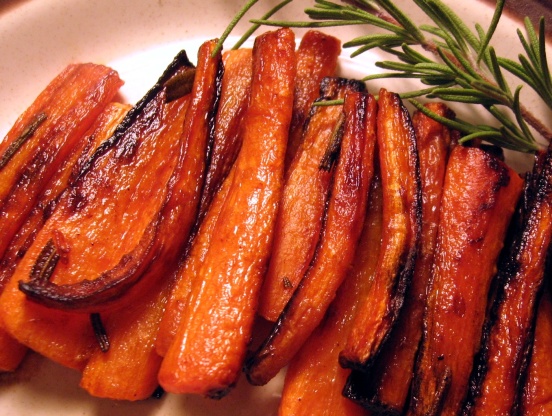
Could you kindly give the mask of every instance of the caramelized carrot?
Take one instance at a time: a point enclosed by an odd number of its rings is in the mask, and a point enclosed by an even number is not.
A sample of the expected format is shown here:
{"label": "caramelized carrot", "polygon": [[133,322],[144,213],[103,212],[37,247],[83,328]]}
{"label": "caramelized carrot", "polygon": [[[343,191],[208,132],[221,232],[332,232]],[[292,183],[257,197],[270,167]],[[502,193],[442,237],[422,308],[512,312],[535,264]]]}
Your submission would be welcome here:
{"label": "caramelized carrot", "polygon": [[70,65],[51,82],[28,109],[21,115],[0,145],[0,223],[0,257],[3,257],[11,241],[35,205],[44,187],[63,163],[104,108],[114,97],[122,82],[115,71],[102,65],[86,64]]}
{"label": "caramelized carrot", "polygon": [[161,248],[155,262],[146,272],[144,279],[150,280],[149,274],[166,277],[146,294],[134,300],[133,305],[102,317],[109,343],[109,349],[106,353],[99,349],[93,354],[84,370],[81,384],[91,395],[122,400],[140,400],[149,397],[158,386],[157,375],[161,362],[154,345],[161,319],[172,281],[171,276],[175,273],[180,255],[184,248],[197,217],[201,192],[207,159],[207,149],[215,111],[221,60],[220,53],[212,56],[217,40],[204,42],[198,53],[198,63],[191,95],[191,102],[187,111],[183,129],[184,141],[188,146],[173,174],[171,194],[163,209],[163,215],[166,219],[160,228]]}
{"label": "caramelized carrot", "polygon": [[536,188],[530,192],[529,210],[524,216],[524,224],[507,260],[501,264],[498,277],[499,288],[486,324],[480,353],[471,382],[470,396],[466,405],[466,413],[478,415],[514,413],[523,387],[522,382],[528,363],[528,356],[532,348],[534,323],[538,304],[537,300],[544,282],[545,262],[552,237],[552,149],[546,157],[535,182]]}
{"label": "caramelized carrot", "polygon": [[384,193],[384,231],[377,276],[355,317],[355,322],[340,357],[340,363],[345,367],[363,370],[371,366],[396,321],[414,269],[414,263],[420,230],[421,210],[418,156],[416,152],[416,141],[409,114],[397,95],[382,89],[380,93],[377,121],[377,134],[380,166]]}
{"label": "caramelized carrot", "polygon": [[[69,367],[81,369],[96,345],[95,336],[87,315],[55,310],[28,300],[18,288],[20,280],[27,281],[30,274],[41,274],[45,269],[56,284],[73,283],[87,278],[92,280],[106,270],[113,268],[119,260],[117,253],[127,253],[143,236],[123,232],[140,229],[138,218],[144,222],[151,221],[149,214],[164,203],[157,194],[165,195],[168,191],[160,185],[169,179],[176,163],[180,141],[173,138],[180,136],[187,98],[166,103],[163,83],[182,67],[188,65],[187,60],[171,66],[161,81],[125,118],[111,138],[103,142],[80,171],[74,183],[65,191],[51,216],[40,231],[17,268],[0,299],[2,319],[8,332],[21,342],[53,360]],[[151,172],[140,169],[141,174],[136,173],[136,166],[149,161]],[[119,233],[106,231],[105,221],[112,221]],[[130,191],[130,178],[137,179],[142,186]],[[149,177],[158,175],[152,184]],[[143,200],[147,200],[152,205],[144,205]],[[142,221],[143,230],[149,228]],[[129,238],[120,238],[121,232]],[[109,195],[114,198],[102,198]]]}
{"label": "caramelized carrot", "polygon": [[247,363],[246,372],[249,381],[255,385],[263,385],[275,376],[294,356],[321,321],[351,265],[364,221],[369,187],[373,172],[373,159],[375,143],[375,127],[376,103],[372,96],[357,92],[350,92],[345,96],[344,107],[344,132],[322,236],[311,266],[276,323],[270,335]]}
{"label": "caramelized carrot", "polygon": [[[241,147],[242,137],[240,133],[242,124],[243,116],[249,102],[251,78],[252,53],[251,49],[240,49],[226,52],[223,56],[224,71],[217,114],[215,120],[215,126],[212,156],[206,175],[198,217],[198,225],[210,207],[212,200],[229,172]],[[188,276],[195,276],[196,270],[191,275],[183,272],[175,282],[159,327],[158,335],[155,342],[157,353],[164,356],[176,332],[180,318],[182,307],[188,294],[189,280],[182,277],[185,273]],[[209,233],[203,233],[202,239]],[[186,249],[190,251],[191,243]],[[190,268],[189,263],[185,267]],[[215,217],[211,213],[211,218]]]}
{"label": "caramelized carrot", "polygon": [[457,146],[451,152],[446,172],[442,200],[433,275],[424,316],[423,338],[418,355],[409,414],[424,415],[457,415],[467,394],[469,378],[474,356],[479,344],[491,279],[495,272],[498,255],[503,246],[506,230],[520,194],[523,182],[519,176],[494,156],[480,149]]}
{"label": "caramelized carrot", "polygon": [[293,32],[287,28],[257,36],[253,53],[253,79],[249,106],[245,115],[242,147],[231,173],[213,202],[221,195],[226,196],[218,213],[218,220],[213,229],[213,236],[198,274],[193,280],[190,295],[175,337],[166,354],[159,373],[160,384],[166,391],[178,393],[194,393],[217,397],[224,396],[235,383],[241,369],[250,337],[262,278],[269,256],[277,207],[283,185],[283,161],[291,118],[295,72],[295,44]]}
{"label": "caramelized carrot", "polygon": [[374,175],[370,191],[366,218],[351,270],[341,286],[324,319],[290,363],[286,372],[285,381],[279,408],[279,416],[292,415],[363,415],[367,413],[361,407],[342,395],[342,389],[350,373],[349,369],[343,369],[338,362],[338,356],[352,323],[355,310],[371,283],[377,266],[382,230],[382,196],[381,181]]}
{"label": "caramelized carrot", "polygon": [[320,85],[324,77],[331,77],[335,76],[338,58],[341,52],[341,41],[336,38],[315,30],[309,30],[304,35],[296,52],[297,60],[297,74],[294,95],[294,104],[293,115],[286,154],[286,171],[287,171],[301,145],[303,134],[304,124],[308,117],[311,106],[315,99],[319,97]]}
{"label": "caramelized carrot", "polygon": [[[304,275],[312,260],[316,246],[320,238],[324,213],[335,165],[326,161],[330,151],[342,126],[342,106],[314,106],[305,128],[305,136],[299,151],[288,172],[276,224],[274,242],[268,270],[264,278],[260,299],[259,314],[269,321],[276,321]],[[322,83],[320,101],[342,99],[347,91],[363,90],[364,84],[336,78],[326,78]]]}
{"label": "caramelized carrot", "polygon": [[233,165],[241,146],[241,138],[240,131],[242,122],[249,100],[252,71],[252,49],[238,49],[225,52],[223,56],[224,72],[221,84],[220,100],[215,121],[215,128],[212,153],[205,179],[204,189],[202,193],[199,215],[199,221],[203,218],[214,195],[221,185]]}
{"label": "caramelized carrot", "polygon": [[525,386],[521,397],[520,412],[523,415],[545,416],[551,414],[552,410],[552,362],[550,359],[552,352],[552,302],[549,287],[546,286],[540,299],[536,322],[533,346],[527,373]]}
{"label": "caramelized carrot", "polygon": [[[36,235],[54,208],[60,194],[68,185],[80,165],[98,146],[112,134],[115,128],[127,111],[129,107],[114,103],[108,105],[95,122],[83,139],[77,144],[72,152],[42,191],[37,203],[12,241],[0,263],[0,282],[8,282],[16,267]],[[26,348],[13,339],[13,338],[1,328],[0,333],[0,369],[7,371],[15,369],[23,357]]]}
{"label": "caramelized carrot", "polygon": [[[419,252],[416,261],[411,285],[408,290],[403,308],[399,316],[397,323],[380,355],[376,360],[373,368],[365,373],[355,374],[347,385],[346,395],[368,408],[401,415],[406,404],[414,367],[415,356],[422,333],[422,322],[426,299],[426,293],[430,278],[438,226],[442,187],[451,138],[451,133],[447,127],[418,111],[413,117],[413,125],[417,140],[420,169],[422,200],[422,222]],[[432,103],[427,105],[429,109],[443,117],[452,117],[451,111],[442,103]]]}

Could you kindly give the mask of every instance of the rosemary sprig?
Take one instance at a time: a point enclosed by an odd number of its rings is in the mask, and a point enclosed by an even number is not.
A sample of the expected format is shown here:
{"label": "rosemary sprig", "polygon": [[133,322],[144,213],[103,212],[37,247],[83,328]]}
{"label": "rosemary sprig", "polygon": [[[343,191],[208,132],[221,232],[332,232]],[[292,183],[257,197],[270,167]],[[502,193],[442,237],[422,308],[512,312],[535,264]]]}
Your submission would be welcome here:
{"label": "rosemary sprig", "polygon": [[[391,0],[343,0],[342,4],[327,0],[314,0],[314,6],[304,9],[309,21],[292,21],[272,20],[268,17],[250,20],[255,25],[264,25],[309,28],[354,25],[368,25],[379,29],[343,43],[345,48],[356,48],[351,56],[356,56],[374,48],[379,48],[395,57],[396,61],[386,60],[375,64],[388,72],[366,76],[364,80],[384,78],[408,78],[417,79],[426,87],[400,94],[405,98],[413,99],[418,97],[437,98],[445,101],[481,105],[501,125],[497,127],[471,124],[465,121],[459,121],[454,124],[447,119],[441,121],[460,130],[466,134],[463,140],[479,137],[503,147],[524,152],[531,152],[540,148],[533,131],[548,142],[552,141],[552,132],[521,103],[520,94],[523,85],[535,91],[548,108],[552,110],[552,79],[546,58],[544,18],[540,20],[537,30],[529,19],[525,19],[525,36],[519,29],[517,33],[525,54],[518,55],[518,61],[497,56],[491,42],[504,8],[505,0],[498,0],[492,20],[486,29],[477,24],[472,31],[456,13],[441,0],[412,0],[430,20],[431,24],[417,24]],[[509,72],[523,84],[511,85],[507,82],[504,71]],[[419,101],[411,101],[419,109]],[[432,117],[437,119],[437,114],[427,113]],[[415,47],[421,47],[423,52],[418,51]]]}

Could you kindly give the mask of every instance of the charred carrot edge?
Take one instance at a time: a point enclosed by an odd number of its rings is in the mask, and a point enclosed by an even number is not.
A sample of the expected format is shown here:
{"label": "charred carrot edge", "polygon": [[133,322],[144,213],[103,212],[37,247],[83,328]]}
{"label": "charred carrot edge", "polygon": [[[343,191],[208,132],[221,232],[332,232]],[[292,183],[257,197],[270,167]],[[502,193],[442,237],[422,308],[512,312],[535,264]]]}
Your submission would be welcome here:
{"label": "charred carrot edge", "polygon": [[[431,274],[438,226],[442,187],[451,138],[451,133],[448,128],[417,111],[413,116],[412,121],[417,140],[420,169],[422,200],[422,221],[419,251],[416,261],[411,285],[407,292],[404,305],[395,327],[391,333],[390,337],[370,371],[352,375],[346,386],[344,394],[366,407],[375,411],[381,411],[400,415],[406,405],[412,377],[416,351],[422,335],[422,322],[426,301],[426,293]],[[452,112],[442,103],[432,103],[427,105],[432,111],[444,117],[453,118]]]}
{"label": "charred carrot edge", "polygon": [[213,197],[228,174],[239,152],[241,145],[241,138],[240,131],[242,122],[249,100],[252,72],[252,49],[238,49],[225,52],[223,56],[224,72],[221,83],[220,101],[215,119],[215,128],[210,161],[206,175],[204,188],[202,193],[198,219],[198,223],[204,217]]}
{"label": "charred carrot edge", "polygon": [[163,361],[159,374],[160,385],[167,391],[178,393],[195,393],[216,397],[224,396],[235,383],[244,360],[256,310],[258,293],[269,255],[277,207],[283,185],[283,161],[292,111],[295,70],[295,42],[293,32],[287,28],[256,37],[253,54],[253,78],[250,103],[245,116],[242,147],[232,173],[221,188],[230,188],[218,216],[218,221],[213,230],[214,235],[199,273],[193,281],[188,303],[175,337]]}
{"label": "charred carrot edge", "polygon": [[[197,69],[191,95],[191,102],[187,111],[182,134],[188,138],[181,141],[188,147],[173,175],[173,185],[162,215],[166,218],[161,227],[158,238],[161,249],[154,264],[149,268],[144,279],[155,281],[155,285],[143,295],[127,294],[134,297],[133,304],[120,311],[105,314],[102,319],[110,346],[107,352],[96,350],[84,370],[81,384],[91,395],[122,400],[140,400],[149,397],[158,386],[157,376],[162,358],[156,353],[154,344],[157,336],[159,324],[172,283],[170,276],[176,272],[178,261],[197,218],[199,203],[208,155],[208,148],[218,100],[222,58],[220,54],[211,56],[217,42],[213,40],[204,43],[199,49]],[[155,276],[165,276],[162,282]]]}
{"label": "charred carrot edge", "polygon": [[[39,274],[43,268],[34,267],[36,259],[55,241],[58,247],[64,248],[66,243],[65,235],[74,235],[78,238],[79,228],[72,223],[73,217],[65,217],[65,209],[77,206],[81,209],[87,209],[81,205],[84,201],[75,190],[87,180],[82,174],[81,169],[75,180],[63,195],[55,210],[38,234],[24,257],[15,270],[9,283],[0,298],[1,312],[6,330],[19,341],[40,353],[63,365],[81,370],[97,344],[88,316],[50,309],[27,300],[24,294],[18,290],[18,280],[26,280],[32,271]],[[136,123],[143,123],[145,118],[150,117],[146,125],[155,127],[150,133],[154,134],[160,126],[154,122],[150,124],[151,119],[162,115],[169,118],[177,115],[182,119],[172,127],[181,131],[184,114],[180,110],[188,104],[186,98],[165,104],[165,92],[160,90],[157,94],[146,94],[147,100],[142,100],[143,115],[128,113],[122,123],[126,132]],[[99,156],[106,154],[105,146],[115,151],[118,145],[125,144],[124,140],[114,140],[112,136],[101,144],[91,157],[97,164],[104,163],[112,159]],[[52,251],[51,264],[57,263],[52,278],[59,276],[73,265],[60,255],[68,251]],[[81,265],[87,268],[76,278],[85,278],[87,272],[96,277],[99,269],[104,269],[106,260],[85,262]],[[95,244],[93,253],[88,251],[94,258],[108,251],[110,256],[114,247],[101,244]],[[96,238],[109,237],[92,234],[88,236],[84,248],[94,244]],[[169,142],[176,160],[179,142],[174,140]],[[81,168],[91,175],[93,171],[88,159]],[[165,79],[169,79],[182,68],[172,65],[170,74]],[[116,129],[114,135],[121,135],[121,123]],[[160,109],[166,107],[165,111],[156,113],[154,108]],[[72,277],[71,272],[65,275],[69,282]],[[174,168],[174,162],[165,168]],[[150,191],[158,193],[159,189],[155,188]],[[102,187],[89,189],[99,191]],[[125,157],[124,151],[118,156]],[[83,223],[79,218],[79,227]],[[73,245],[71,254],[75,254]],[[154,146],[160,144],[155,140]],[[130,142],[137,136],[132,136]]]}
{"label": "charred carrot edge", "polygon": [[[342,127],[342,106],[313,106],[305,128],[304,138],[296,158],[293,162],[287,175],[276,223],[274,241],[268,270],[263,282],[258,313],[269,321],[276,321],[294,292],[312,260],[321,233],[324,213],[334,170],[332,162],[326,162],[328,152]],[[362,91],[366,87],[359,82],[336,78],[325,78],[321,85],[321,96],[318,101],[342,99],[347,91]]]}
{"label": "charred carrot edge", "polygon": [[549,285],[545,285],[542,296],[539,302],[539,307],[537,315],[534,339],[529,365],[527,371],[527,376],[522,395],[521,394],[520,414],[527,415],[544,415],[552,413],[552,362],[549,355],[552,354],[552,303]]}
{"label": "charred carrot edge", "polygon": [[19,229],[34,206],[40,193],[103,109],[114,97],[122,83],[115,71],[102,65],[86,64],[72,65],[60,74],[19,119],[3,141],[11,145],[0,154],[0,211],[2,212],[0,224],[0,257],[3,256],[15,234]]}
{"label": "charred carrot edge", "polygon": [[342,389],[350,373],[349,369],[343,369],[338,362],[338,356],[350,329],[356,308],[372,281],[376,270],[381,242],[382,226],[382,195],[381,182],[375,171],[369,195],[367,213],[359,243],[351,269],[336,295],[323,320],[290,363],[287,369],[279,409],[279,416],[293,415],[294,416],[320,414],[352,416],[366,414],[366,411],[342,395]]}
{"label": "charred carrot edge", "polygon": [[[207,168],[197,221],[183,256],[186,260],[186,268],[190,269],[192,260],[188,261],[187,257],[193,246],[193,241],[198,228],[211,205],[211,201],[228,174],[240,150],[242,139],[240,132],[244,113],[249,102],[251,79],[252,49],[241,49],[226,52],[223,56],[224,72],[221,83],[220,99],[215,120],[213,146],[210,163]],[[164,356],[176,332],[180,318],[183,303],[188,293],[189,285],[188,274],[181,270],[174,283],[174,287],[167,301],[166,309],[161,320],[157,337],[155,342],[157,353]],[[211,213],[210,217],[212,221],[215,214]],[[210,233],[203,232],[203,238]],[[194,271],[191,276],[195,275]]]}
{"label": "charred carrot edge", "polygon": [[544,280],[545,262],[552,237],[552,150],[549,150],[533,191],[525,223],[508,259],[500,266],[498,278],[500,285],[491,310],[485,329],[489,333],[483,335],[483,343],[470,384],[470,393],[465,408],[465,413],[479,415],[512,413],[517,406],[528,361],[527,357],[531,349],[538,299]]}
{"label": "charred carrot edge", "polygon": [[297,73],[294,97],[294,109],[286,153],[286,172],[294,159],[302,141],[304,124],[308,117],[312,104],[319,94],[321,81],[326,77],[331,77],[335,76],[338,58],[341,52],[341,41],[336,38],[315,30],[309,30],[304,35],[296,52],[297,60]]}
{"label": "charred carrot edge", "polygon": [[[165,108],[166,88],[144,106],[143,110],[126,129],[120,140],[113,141],[113,136],[99,147],[92,158],[105,151],[105,144],[114,143],[108,158],[100,158],[101,162],[87,170],[85,175],[80,172],[77,180],[68,191],[64,201],[54,215],[58,222],[63,215],[75,223],[78,216],[83,218],[77,227],[89,236],[98,229],[103,229],[104,237],[96,240],[81,239],[71,226],[58,227],[52,241],[55,249],[52,253],[52,262],[43,264],[47,260],[43,255],[39,255],[29,279],[23,279],[19,284],[19,289],[34,302],[53,308],[83,312],[100,312],[131,298],[123,295],[138,283],[162,244],[159,231],[166,217],[160,213],[169,188],[167,184],[174,169],[173,161],[177,156],[179,142],[171,139],[174,129],[181,129],[170,119],[180,117],[177,106],[181,107],[184,103],[172,101]],[[56,282],[56,276],[65,273],[56,271],[60,268],[55,259],[63,253],[65,245],[71,246],[71,255],[74,260],[64,270],[71,270],[72,265],[84,264],[88,255],[89,262],[98,263],[94,254],[87,254],[87,244],[111,244],[110,258],[93,268],[78,272],[82,276],[72,281]],[[125,235],[125,240],[107,241],[118,232],[107,228],[115,226],[114,222],[136,212],[139,198],[148,199],[148,210],[143,208],[140,219],[143,223],[134,222],[131,234],[124,230],[118,233]],[[102,193],[102,207],[92,215],[93,205],[97,200],[99,189]],[[149,170],[142,169],[139,176],[130,166],[138,163],[149,165]],[[117,198],[117,209],[112,207],[107,215],[106,201],[112,203]],[[185,66],[173,69],[173,75],[186,70]],[[117,219],[117,210],[126,209],[125,215]],[[121,171],[111,177],[116,166],[120,166]],[[166,146],[163,160],[160,151],[160,146]],[[156,150],[142,151],[143,145]],[[154,194],[153,186],[161,191]],[[134,114],[129,113],[123,123]],[[118,128],[114,136],[121,132]],[[150,176],[149,183],[144,179]],[[143,162],[142,158],[150,162]]]}
{"label": "charred carrot edge", "polygon": [[490,285],[507,229],[521,191],[523,182],[517,174],[495,157],[480,149],[457,146],[451,152],[447,166],[441,206],[437,247],[433,269],[433,275],[424,316],[423,334],[415,368],[409,414],[458,414],[467,393],[469,376],[480,339]]}
{"label": "charred carrot edge", "polygon": [[354,368],[364,371],[372,365],[395,323],[403,303],[405,292],[410,282],[413,271],[420,231],[421,211],[420,180],[416,140],[409,115],[397,94],[381,89],[378,103],[377,132],[379,158],[384,194],[384,228],[382,248],[377,275],[370,290],[355,316],[355,322],[340,357],[340,364],[346,368]]}
{"label": "charred carrot edge", "polygon": [[344,105],[345,123],[342,142],[321,240],[317,249],[311,266],[276,323],[272,332],[264,343],[248,361],[246,367],[246,372],[249,382],[255,385],[264,385],[277,374],[294,356],[322,319],[350,267],[357,246],[365,215],[369,185],[372,178],[375,141],[375,126],[376,104],[373,98],[362,93],[350,92],[345,95]]}

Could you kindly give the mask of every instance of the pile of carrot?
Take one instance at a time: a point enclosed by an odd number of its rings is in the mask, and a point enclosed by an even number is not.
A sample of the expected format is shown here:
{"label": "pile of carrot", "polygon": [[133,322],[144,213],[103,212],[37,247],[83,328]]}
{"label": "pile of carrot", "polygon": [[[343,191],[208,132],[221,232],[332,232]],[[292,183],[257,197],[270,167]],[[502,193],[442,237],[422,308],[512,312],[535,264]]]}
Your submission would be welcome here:
{"label": "pile of carrot", "polygon": [[[116,72],[102,65],[73,64],[56,77],[20,117],[0,145],[0,371],[15,371],[29,349],[82,373],[81,386],[93,396],[122,400],[144,400],[160,388],[174,394],[197,394],[217,399],[229,394],[242,374],[252,385],[264,385],[285,367],[286,375],[279,410],[280,415],[339,415],[394,414],[398,415],[545,414],[552,411],[552,380],[549,374],[552,327],[547,262],[552,234],[552,151],[537,153],[533,171],[520,175],[505,164],[501,150],[477,141],[461,146],[458,133],[418,112],[411,115],[397,94],[381,88],[375,96],[359,81],[337,77],[340,40],[316,31],[307,32],[297,47],[292,30],[282,29],[258,35],[253,48],[218,52],[215,39],[202,44],[194,66],[181,51],[142,100],[133,106],[113,102],[121,82]],[[454,118],[453,112],[442,103],[429,103],[427,108],[443,117]],[[260,325],[270,328],[267,335],[255,331]]]}

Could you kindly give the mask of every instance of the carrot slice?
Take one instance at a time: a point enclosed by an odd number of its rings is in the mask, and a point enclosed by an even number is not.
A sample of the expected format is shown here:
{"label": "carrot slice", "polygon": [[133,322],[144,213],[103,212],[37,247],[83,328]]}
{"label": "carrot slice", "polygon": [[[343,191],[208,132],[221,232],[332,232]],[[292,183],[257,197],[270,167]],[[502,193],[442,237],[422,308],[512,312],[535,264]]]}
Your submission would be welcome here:
{"label": "carrot slice", "polygon": [[514,412],[523,386],[521,382],[525,373],[533,340],[533,331],[539,296],[544,282],[545,262],[552,238],[552,149],[546,156],[533,190],[529,190],[530,199],[528,212],[524,216],[524,224],[508,258],[500,265],[498,277],[499,288],[484,330],[481,349],[471,381],[470,393],[466,407],[471,414],[481,415],[492,414],[506,414]]}
{"label": "carrot slice", "polygon": [[19,118],[0,144],[0,218],[0,258],[3,257],[11,241],[35,205],[39,196],[46,185],[104,108],[113,98],[123,83],[115,71],[102,65],[86,64],[76,64],[68,67],[55,78]]}
{"label": "carrot slice", "polygon": [[[451,133],[448,128],[418,111],[413,117],[413,125],[416,136],[419,159],[422,197],[422,223],[419,253],[417,257],[411,285],[405,298],[405,302],[395,327],[371,370],[365,373],[355,372],[347,384],[345,394],[350,398],[373,410],[401,415],[406,404],[412,378],[415,356],[422,333],[422,322],[426,301],[426,292],[430,280],[438,227],[442,187],[451,138]],[[443,117],[453,117],[451,112],[443,103],[432,103],[427,105],[429,109]]]}
{"label": "carrot slice", "polygon": [[551,414],[552,410],[552,362],[550,359],[552,352],[552,300],[548,285],[546,285],[539,303],[539,308],[537,312],[537,316],[533,346],[525,384],[521,400],[521,409],[520,413],[524,415],[534,415],[543,416]]}
{"label": "carrot slice", "polygon": [[241,138],[240,131],[244,114],[247,108],[249,101],[252,72],[252,49],[243,49],[226,51],[223,56],[224,73],[222,78],[220,96],[215,122],[215,128],[212,153],[205,179],[205,183],[202,195],[198,222],[204,217],[214,195],[221,185],[233,165],[241,147]]}
{"label": "carrot slice", "polygon": [[320,414],[352,416],[367,414],[365,410],[342,395],[342,389],[351,371],[340,366],[338,362],[339,353],[351,327],[355,311],[373,279],[377,264],[381,242],[382,226],[382,192],[380,179],[374,175],[370,191],[366,218],[351,270],[341,286],[324,319],[290,363],[287,370],[279,410],[279,416],[294,415],[292,416]]}
{"label": "carrot slice", "polygon": [[291,118],[295,72],[295,42],[293,32],[287,28],[261,35],[255,41],[253,56],[253,78],[250,103],[245,116],[242,148],[230,175],[213,202],[214,206],[219,195],[226,196],[220,208],[210,244],[199,272],[193,282],[188,302],[174,340],[168,350],[159,373],[160,384],[166,391],[178,393],[196,393],[216,397],[224,396],[236,381],[243,363],[251,333],[262,278],[268,260],[277,208],[283,185],[283,161]]}
{"label": "carrot slice", "polygon": [[[240,133],[243,117],[249,101],[251,79],[252,49],[239,49],[225,52],[223,56],[224,71],[217,114],[215,120],[215,127],[212,154],[211,160],[206,174],[197,223],[199,225],[209,209],[212,200],[231,169],[242,144],[242,137]],[[181,272],[175,282],[159,327],[158,335],[155,342],[157,353],[164,356],[175,335],[180,319],[182,307],[189,292],[189,280],[183,276],[195,276],[198,270],[190,274]],[[186,252],[192,248],[192,240],[186,248]],[[204,232],[201,238],[203,239],[209,234]],[[196,228],[191,238],[195,239]],[[184,257],[188,256],[185,252]]]}
{"label": "carrot slice", "polygon": [[333,77],[336,73],[338,58],[341,52],[341,41],[336,38],[315,30],[309,30],[304,35],[296,52],[297,60],[297,74],[294,95],[294,102],[293,115],[286,153],[286,172],[292,162],[302,142],[304,124],[308,117],[312,103],[318,98],[322,80],[326,77]]}
{"label": "carrot slice", "polygon": [[446,172],[439,223],[439,231],[432,280],[425,313],[423,338],[418,355],[409,413],[419,415],[457,415],[467,393],[469,376],[481,334],[491,279],[495,272],[498,256],[503,244],[506,231],[521,191],[523,181],[517,174],[494,156],[480,149],[457,146],[451,152]]}
{"label": "carrot slice", "polygon": [[355,323],[350,333],[346,344],[340,355],[340,363],[345,367],[363,370],[371,366],[396,321],[414,270],[414,263],[420,230],[421,211],[419,169],[416,148],[416,140],[408,112],[397,95],[382,89],[378,100],[377,132],[380,165],[384,194],[384,218],[385,224],[378,273],[368,295],[360,307],[355,317]]}
{"label": "carrot slice", "polygon": [[109,350],[105,352],[98,349],[91,357],[83,372],[81,386],[94,396],[123,400],[140,400],[149,397],[158,386],[157,375],[161,362],[160,356],[156,353],[154,344],[157,335],[159,322],[163,313],[172,281],[171,277],[176,271],[178,259],[188,241],[188,237],[196,220],[207,159],[206,155],[216,103],[221,60],[221,54],[211,55],[216,45],[216,39],[204,43],[200,48],[198,54],[198,63],[191,95],[191,102],[186,114],[183,133],[187,149],[173,175],[171,194],[164,208],[163,216],[167,218],[160,230],[160,236],[163,240],[162,249],[144,277],[149,280],[148,273],[165,277],[161,283],[156,285],[145,295],[134,300],[133,304],[120,311],[102,316],[105,332],[109,340]]}
{"label": "carrot slice", "polygon": [[[268,270],[264,278],[260,299],[259,314],[269,321],[276,321],[294,292],[312,260],[316,246],[320,238],[324,213],[334,169],[333,164],[326,161],[342,125],[342,106],[314,106],[306,125],[305,136],[296,158],[288,172],[276,223],[274,242]],[[364,90],[364,84],[337,78],[326,78],[321,85],[321,97],[316,101],[342,99],[347,91]]]}
{"label": "carrot slice", "polygon": [[341,148],[322,236],[311,266],[276,323],[270,335],[247,363],[246,372],[249,381],[255,385],[264,385],[277,374],[294,356],[321,321],[351,265],[364,221],[369,187],[373,172],[373,159],[375,143],[375,126],[376,104],[374,98],[363,93],[351,92],[345,96],[344,106],[345,122]]}
{"label": "carrot slice", "polygon": [[[98,225],[108,219],[117,225],[115,230],[139,229],[137,217],[149,222],[151,212],[161,207],[167,190],[155,187],[156,182],[147,184],[149,175],[161,174],[155,181],[168,181],[176,163],[180,144],[174,137],[179,137],[182,128],[183,110],[187,104],[187,98],[165,103],[164,79],[134,109],[130,111],[111,137],[102,143],[80,171],[74,183],[64,192],[56,209],[40,231],[24,257],[17,267],[0,300],[2,318],[9,333],[21,342],[53,360],[69,367],[81,369],[96,345],[95,336],[87,315],[55,310],[28,300],[18,288],[19,280],[26,281],[31,273],[40,274],[42,270],[48,270],[48,263],[35,267],[38,258],[50,259],[46,256],[53,246],[59,257],[50,277],[60,284],[98,277],[104,270],[114,267],[119,260],[117,253],[126,253],[143,237],[133,234],[127,238],[119,239],[120,233],[98,232]],[[141,168],[141,175],[135,171],[136,163],[149,161],[152,169],[147,176]],[[184,65],[182,61],[169,68],[164,78],[171,78]],[[128,190],[132,176],[144,186],[136,189],[136,195]],[[119,195],[115,198],[102,199],[102,193],[108,191]],[[143,201],[153,193],[157,196],[150,199],[145,211]],[[122,217],[116,213],[126,213]],[[85,213],[93,214],[87,217]]]}

